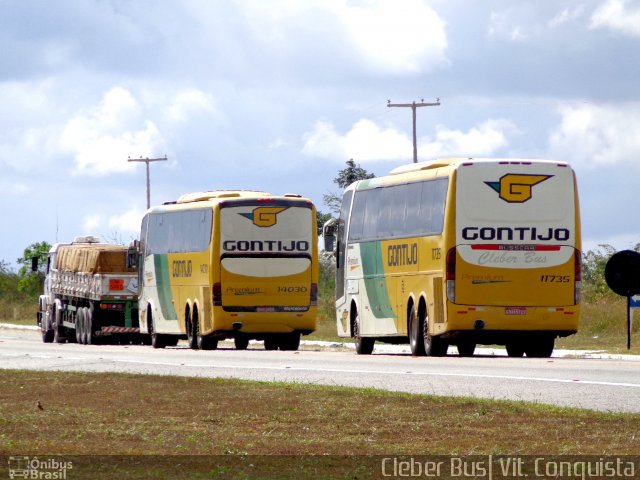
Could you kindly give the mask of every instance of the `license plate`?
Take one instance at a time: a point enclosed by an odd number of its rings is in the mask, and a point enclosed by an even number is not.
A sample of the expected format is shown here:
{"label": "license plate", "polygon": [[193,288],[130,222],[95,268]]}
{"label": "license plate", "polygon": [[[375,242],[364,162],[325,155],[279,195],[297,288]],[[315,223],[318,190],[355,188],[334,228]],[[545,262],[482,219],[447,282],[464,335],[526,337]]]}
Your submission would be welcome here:
{"label": "license plate", "polygon": [[527,308],[525,307],[506,307],[505,310],[505,314],[508,315],[526,315],[527,313]]}

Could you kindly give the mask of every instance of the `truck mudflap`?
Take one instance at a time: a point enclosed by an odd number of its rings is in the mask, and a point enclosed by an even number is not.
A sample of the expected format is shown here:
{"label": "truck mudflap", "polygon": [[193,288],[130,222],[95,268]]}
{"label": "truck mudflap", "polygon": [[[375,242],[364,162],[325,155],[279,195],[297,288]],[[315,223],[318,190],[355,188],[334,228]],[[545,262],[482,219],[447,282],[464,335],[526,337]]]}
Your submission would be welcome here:
{"label": "truck mudflap", "polygon": [[121,333],[140,333],[140,329],[136,327],[130,327],[110,326],[103,326],[100,330],[102,334]]}

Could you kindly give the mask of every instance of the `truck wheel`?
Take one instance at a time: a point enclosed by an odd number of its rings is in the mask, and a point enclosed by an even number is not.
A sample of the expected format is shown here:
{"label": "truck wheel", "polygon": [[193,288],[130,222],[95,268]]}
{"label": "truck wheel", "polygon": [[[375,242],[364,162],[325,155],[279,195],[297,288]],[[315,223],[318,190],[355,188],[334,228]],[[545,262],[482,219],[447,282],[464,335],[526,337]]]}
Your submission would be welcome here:
{"label": "truck wheel", "polygon": [[76,319],[75,325],[76,324],[75,330],[76,340],[78,344],[84,344],[84,337],[83,335],[84,331],[83,327],[84,319],[84,307],[77,310]]}
{"label": "truck wheel", "polygon": [[96,344],[96,338],[94,334],[95,326],[95,321],[92,310],[85,306],[85,336],[86,344],[89,345]]}
{"label": "truck wheel", "polygon": [[54,343],[65,343],[66,339],[64,336],[64,328],[62,324],[62,309],[55,307],[54,331]]}
{"label": "truck wheel", "polygon": [[280,349],[284,351],[296,351],[299,349],[300,341],[300,332],[294,332],[289,334],[285,334],[281,337],[280,344]]}
{"label": "truck wheel", "polygon": [[353,325],[353,333],[355,344],[355,349],[357,354],[364,355],[368,355],[372,354],[374,348],[375,340],[374,338],[366,337],[362,337],[360,334],[360,326],[359,315],[356,309]]}
{"label": "truck wheel", "polygon": [[416,313],[415,305],[413,305],[409,314],[409,320],[408,324],[410,349],[413,356],[425,356],[424,342],[421,334],[425,328],[422,326],[423,319],[418,317]]}
{"label": "truck wheel", "polygon": [[48,306],[44,315],[41,319],[41,323],[42,339],[44,343],[52,343],[54,339],[54,331],[50,327],[50,323],[52,316],[52,309]]}

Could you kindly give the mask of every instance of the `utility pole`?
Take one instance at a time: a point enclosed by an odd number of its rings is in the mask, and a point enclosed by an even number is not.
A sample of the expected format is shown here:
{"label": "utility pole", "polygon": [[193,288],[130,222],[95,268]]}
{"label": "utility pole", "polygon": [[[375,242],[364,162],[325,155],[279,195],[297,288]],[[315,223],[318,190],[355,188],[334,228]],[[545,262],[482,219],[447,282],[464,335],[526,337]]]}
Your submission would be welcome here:
{"label": "utility pole", "polygon": [[151,208],[150,207],[150,172],[149,163],[159,161],[166,161],[167,159],[166,154],[164,157],[156,158],[144,158],[140,157],[139,159],[132,159],[128,156],[128,162],[144,162],[146,165],[146,187],[147,209]]}
{"label": "utility pole", "polygon": [[440,104],[439,97],[435,103],[425,103],[423,98],[419,104],[414,101],[412,103],[400,104],[392,104],[390,100],[388,100],[387,107],[408,107],[412,108],[413,120],[413,162],[417,164],[417,149],[416,126],[416,107],[435,106],[439,106]]}

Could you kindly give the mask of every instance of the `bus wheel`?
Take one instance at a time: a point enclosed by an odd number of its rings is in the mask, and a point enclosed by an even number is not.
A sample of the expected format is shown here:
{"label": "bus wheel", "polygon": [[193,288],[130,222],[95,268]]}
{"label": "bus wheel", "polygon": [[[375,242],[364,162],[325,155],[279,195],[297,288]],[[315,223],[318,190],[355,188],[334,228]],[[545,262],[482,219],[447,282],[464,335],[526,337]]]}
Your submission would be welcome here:
{"label": "bus wheel", "polygon": [[204,350],[213,350],[217,349],[218,343],[218,339],[210,336],[203,336],[197,335],[197,345],[199,349]]}
{"label": "bus wheel", "polygon": [[148,319],[148,331],[151,338],[151,344],[154,349],[165,348],[164,339],[162,335],[156,333],[154,329],[153,318],[151,314],[149,314]]}
{"label": "bus wheel", "polygon": [[362,355],[368,355],[372,353],[374,348],[375,340],[374,338],[366,337],[362,337],[360,334],[360,324],[358,312],[356,310],[353,326],[353,333],[355,344],[356,353]]}
{"label": "bus wheel", "polygon": [[469,357],[473,356],[476,348],[476,344],[472,342],[468,341],[460,341],[457,345],[457,349],[460,356],[465,357]]}
{"label": "bus wheel", "polygon": [[296,351],[299,349],[300,341],[300,332],[294,332],[292,333],[283,335],[280,340],[280,349],[284,351]]}
{"label": "bus wheel", "polygon": [[278,349],[279,345],[279,341],[276,337],[270,336],[272,337],[266,337],[264,340],[264,346],[265,350],[269,351],[273,351]]}
{"label": "bus wheel", "polygon": [[438,336],[433,336],[429,334],[428,329],[428,318],[425,312],[423,338],[425,351],[427,356],[435,356],[433,357],[446,356],[448,348],[448,343]]}
{"label": "bus wheel", "polygon": [[531,344],[525,347],[525,352],[527,357],[536,358],[548,358],[552,355],[555,341],[554,337],[548,336],[542,336],[532,340]]}
{"label": "bus wheel", "polygon": [[424,356],[426,352],[425,351],[424,344],[421,334],[424,328],[422,324],[423,320],[416,315],[415,305],[412,305],[409,317],[408,327],[409,333],[409,340],[411,352],[413,356]]}
{"label": "bus wheel", "polygon": [[508,357],[519,358],[524,356],[525,350],[522,341],[518,340],[512,340],[514,341],[507,342],[505,346],[507,353]]}
{"label": "bus wheel", "polygon": [[238,350],[246,350],[248,346],[249,342],[249,337],[244,335],[237,335],[234,339],[235,348]]}
{"label": "bus wheel", "polygon": [[197,321],[192,321],[191,316],[188,311],[185,317],[185,325],[187,332],[187,339],[189,348],[194,349],[194,350],[198,349],[198,344],[197,339],[199,332]]}

